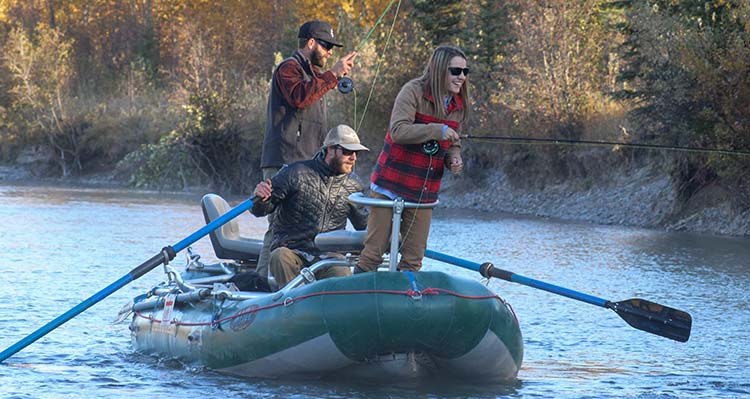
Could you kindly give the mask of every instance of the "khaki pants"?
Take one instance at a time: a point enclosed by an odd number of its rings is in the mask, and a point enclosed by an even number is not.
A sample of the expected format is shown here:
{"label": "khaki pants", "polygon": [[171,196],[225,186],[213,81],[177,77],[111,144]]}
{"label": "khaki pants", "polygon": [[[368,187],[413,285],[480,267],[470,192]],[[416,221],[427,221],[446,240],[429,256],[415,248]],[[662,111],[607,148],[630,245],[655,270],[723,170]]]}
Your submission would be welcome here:
{"label": "khaki pants", "polygon": [[[284,287],[290,281],[300,274],[300,269],[311,264],[313,262],[308,262],[294,251],[285,247],[280,247],[270,252],[270,270],[275,279],[280,289]],[[318,272],[314,275],[318,279],[322,279],[330,277],[339,277],[352,275],[349,267],[341,266],[332,266]]]}
{"label": "khaki pants", "polygon": [[[418,209],[403,209],[400,228],[401,242],[401,258],[398,264],[398,270],[417,271],[421,268],[430,227],[432,208]],[[364,248],[359,257],[358,268],[364,271],[374,271],[382,262],[382,257],[385,252],[390,250],[390,241],[393,212],[392,208],[371,207],[367,227],[367,234],[364,244]],[[371,197],[381,199],[389,199],[377,192],[371,192]]]}
{"label": "khaki pants", "polygon": [[[270,253],[269,249],[273,238],[273,232],[271,228],[274,213],[267,215],[269,225],[268,229],[264,235],[263,243],[256,268],[256,272],[261,276],[265,278],[269,278],[269,265]],[[280,168],[272,167],[262,168],[263,176],[263,180],[270,179],[277,174]]]}

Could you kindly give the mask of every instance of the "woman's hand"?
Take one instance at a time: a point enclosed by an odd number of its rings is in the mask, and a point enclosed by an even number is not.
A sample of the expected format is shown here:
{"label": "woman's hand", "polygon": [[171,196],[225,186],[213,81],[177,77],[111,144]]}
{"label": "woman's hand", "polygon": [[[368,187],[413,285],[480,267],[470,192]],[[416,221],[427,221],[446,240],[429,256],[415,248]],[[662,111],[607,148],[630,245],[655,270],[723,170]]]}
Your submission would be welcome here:
{"label": "woman's hand", "polygon": [[457,157],[455,156],[450,158],[449,167],[450,171],[455,175],[456,175],[460,174],[463,168],[463,163],[461,157]]}
{"label": "woman's hand", "polygon": [[451,128],[446,125],[444,125],[441,137],[441,140],[448,140],[454,143],[460,140],[460,136],[459,135],[455,130]]}
{"label": "woman's hand", "polygon": [[[450,128],[446,129],[445,128],[445,133],[443,136],[443,140],[450,140],[451,143],[455,143],[457,141],[461,139],[461,138],[456,131]],[[459,161],[461,160],[459,157]]]}

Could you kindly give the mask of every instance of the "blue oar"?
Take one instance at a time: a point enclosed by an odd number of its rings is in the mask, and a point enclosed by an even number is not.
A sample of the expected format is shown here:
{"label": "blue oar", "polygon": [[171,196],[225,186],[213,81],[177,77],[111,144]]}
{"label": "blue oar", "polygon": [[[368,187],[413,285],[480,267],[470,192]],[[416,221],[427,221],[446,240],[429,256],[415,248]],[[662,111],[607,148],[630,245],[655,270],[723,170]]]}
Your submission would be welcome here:
{"label": "blue oar", "polygon": [[501,269],[497,269],[490,263],[479,264],[428,249],[424,252],[426,257],[479,272],[484,277],[494,277],[532,287],[605,308],[612,309],[632,327],[654,334],[681,342],[685,342],[689,339],[692,322],[691,316],[686,312],[668,307],[645,300],[636,298],[618,302],[614,302],[523,276]]}
{"label": "blue oar", "polygon": [[127,274],[58,317],[35,331],[0,353],[0,363],[24,348],[105,298],[129,283],[139,278],[156,267],[174,258],[178,252],[186,248],[201,238],[225,224],[253,206],[254,197],[243,202],[220,217],[195,232],[173,246],[167,246],[159,253],[132,270]]}

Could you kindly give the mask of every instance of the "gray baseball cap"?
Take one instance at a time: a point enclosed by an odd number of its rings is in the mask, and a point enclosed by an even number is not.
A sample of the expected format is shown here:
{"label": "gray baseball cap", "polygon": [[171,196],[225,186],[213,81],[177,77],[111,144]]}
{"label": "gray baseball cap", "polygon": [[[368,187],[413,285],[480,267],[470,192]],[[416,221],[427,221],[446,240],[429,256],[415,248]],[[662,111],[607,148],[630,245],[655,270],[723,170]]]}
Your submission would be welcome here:
{"label": "gray baseball cap", "polygon": [[349,126],[342,124],[330,129],[325,138],[323,145],[325,147],[338,145],[348,150],[355,151],[369,151],[369,149],[361,144],[357,133]]}

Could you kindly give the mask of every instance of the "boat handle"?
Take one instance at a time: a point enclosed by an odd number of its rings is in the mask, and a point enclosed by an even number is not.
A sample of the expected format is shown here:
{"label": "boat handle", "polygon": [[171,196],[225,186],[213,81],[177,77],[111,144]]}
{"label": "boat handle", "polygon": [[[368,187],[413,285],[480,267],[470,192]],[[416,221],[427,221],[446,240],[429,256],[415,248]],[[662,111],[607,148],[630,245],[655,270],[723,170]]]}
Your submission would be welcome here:
{"label": "boat handle", "polygon": [[[364,196],[360,191],[349,195],[348,199],[352,202],[359,205],[381,207],[392,208],[399,205],[397,200],[390,200],[373,198]],[[437,199],[435,202],[427,203],[402,202],[404,208],[433,208],[438,205],[439,201]]]}

